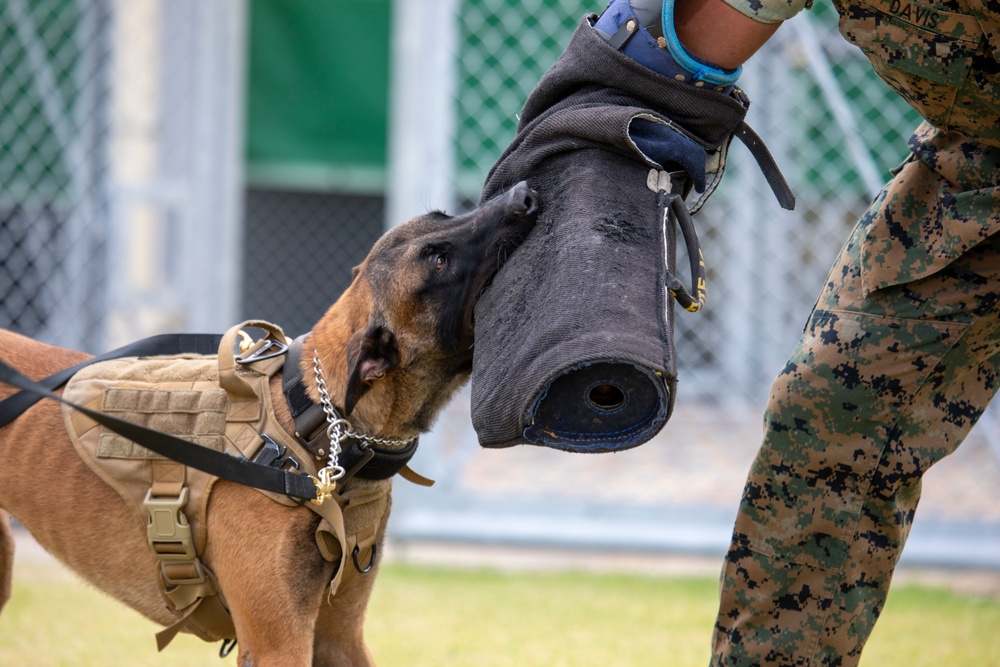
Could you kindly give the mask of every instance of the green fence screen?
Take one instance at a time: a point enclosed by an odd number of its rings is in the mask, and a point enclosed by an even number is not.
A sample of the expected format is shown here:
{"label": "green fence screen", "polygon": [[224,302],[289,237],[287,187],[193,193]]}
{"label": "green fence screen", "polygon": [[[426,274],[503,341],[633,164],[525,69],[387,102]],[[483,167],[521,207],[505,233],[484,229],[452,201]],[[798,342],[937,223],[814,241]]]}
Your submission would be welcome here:
{"label": "green fence screen", "polygon": [[313,190],[380,191],[385,180],[389,83],[389,41],[391,21],[391,0],[356,0],[352,2],[251,0],[249,22],[247,149],[247,178],[251,185],[284,186]]}

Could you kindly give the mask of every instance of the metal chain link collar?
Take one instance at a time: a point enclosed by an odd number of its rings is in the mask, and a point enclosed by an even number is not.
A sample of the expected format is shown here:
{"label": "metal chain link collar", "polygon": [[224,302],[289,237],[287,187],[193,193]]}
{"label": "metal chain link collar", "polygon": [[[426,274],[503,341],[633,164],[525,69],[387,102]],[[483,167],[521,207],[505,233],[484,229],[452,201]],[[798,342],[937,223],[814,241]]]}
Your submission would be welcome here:
{"label": "metal chain link collar", "polygon": [[366,435],[355,432],[350,422],[338,413],[332,402],[319,359],[318,351],[314,349],[313,368],[321,405],[327,421],[326,435],[330,443],[327,465],[317,473],[317,478],[313,478],[317,488],[317,499],[310,501],[319,506],[326,500],[330,498],[337,485],[337,481],[343,477],[346,472],[339,462],[339,456],[342,451],[341,443],[352,438],[358,440],[363,449],[372,444],[393,447],[405,447],[413,443],[413,438],[407,440],[387,438]]}

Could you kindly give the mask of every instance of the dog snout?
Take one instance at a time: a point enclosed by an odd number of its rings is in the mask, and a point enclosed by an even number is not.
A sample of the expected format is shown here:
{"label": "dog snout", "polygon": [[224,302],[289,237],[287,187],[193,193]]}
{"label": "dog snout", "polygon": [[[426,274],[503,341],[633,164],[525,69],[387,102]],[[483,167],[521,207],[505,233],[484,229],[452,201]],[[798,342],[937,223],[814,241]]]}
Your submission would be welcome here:
{"label": "dog snout", "polygon": [[538,193],[530,188],[526,181],[521,181],[508,191],[507,195],[509,212],[520,217],[529,217],[537,214],[539,207],[539,197]]}

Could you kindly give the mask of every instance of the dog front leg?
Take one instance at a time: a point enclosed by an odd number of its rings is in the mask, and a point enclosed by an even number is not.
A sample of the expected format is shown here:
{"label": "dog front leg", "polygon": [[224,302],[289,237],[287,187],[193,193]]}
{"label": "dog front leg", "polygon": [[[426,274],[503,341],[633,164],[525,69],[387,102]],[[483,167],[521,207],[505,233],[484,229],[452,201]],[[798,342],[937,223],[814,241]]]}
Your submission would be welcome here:
{"label": "dog front leg", "polygon": [[0,508],[0,612],[10,598],[12,586],[12,573],[15,547],[8,514]]}
{"label": "dog front leg", "polygon": [[[332,598],[324,599],[319,608],[316,622],[313,667],[375,667],[375,662],[364,641],[363,630],[366,609],[377,572],[377,567],[365,575],[356,576]],[[353,567],[353,563],[348,562],[347,567]]]}
{"label": "dog front leg", "polygon": [[312,664],[315,611],[325,597],[325,583],[332,575],[332,565],[323,560],[315,544],[314,532],[319,518],[305,507],[291,508],[274,502],[254,490],[226,482],[218,482],[210,500],[208,514],[209,536],[207,554],[232,615],[237,635],[238,666],[243,667],[308,667]]}

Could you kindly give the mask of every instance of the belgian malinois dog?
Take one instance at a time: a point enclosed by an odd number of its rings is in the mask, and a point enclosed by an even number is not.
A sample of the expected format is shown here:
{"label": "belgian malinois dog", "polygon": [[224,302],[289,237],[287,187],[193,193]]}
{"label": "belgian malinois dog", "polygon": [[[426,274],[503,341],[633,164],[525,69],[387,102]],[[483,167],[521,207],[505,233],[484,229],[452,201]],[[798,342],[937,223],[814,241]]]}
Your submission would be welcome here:
{"label": "belgian malinois dog", "polygon": [[[316,351],[332,401],[358,432],[405,442],[428,430],[440,409],[469,376],[472,367],[473,307],[504,259],[530,231],[539,209],[538,195],[523,182],[468,214],[452,217],[436,211],[402,223],[385,234],[355,272],[353,282],[307,335],[304,347]],[[376,572],[351,578],[331,597],[327,586],[335,565],[321,557],[314,534],[320,518],[306,507],[281,505],[247,486],[220,480],[211,493],[206,515],[207,541],[205,556],[215,575],[236,629],[238,664],[243,667],[368,666],[374,664],[363,638],[363,619]],[[10,598],[14,547],[8,512],[16,518],[42,546],[86,580],[156,622],[168,626],[178,619],[165,606],[156,578],[158,565],[142,528],[113,491],[77,455],[68,437],[60,404],[43,399],[0,430],[0,607]],[[86,360],[89,355],[37,342],[12,332],[0,331],[0,359],[34,381]],[[278,374],[268,384],[278,422],[291,434],[294,428]],[[316,382],[306,367],[315,362],[306,355],[301,364],[306,390],[312,401],[321,401]],[[351,478],[346,485],[392,483]],[[0,383],[0,401],[16,391]],[[51,488],[39,488],[39,480],[51,479]]]}

